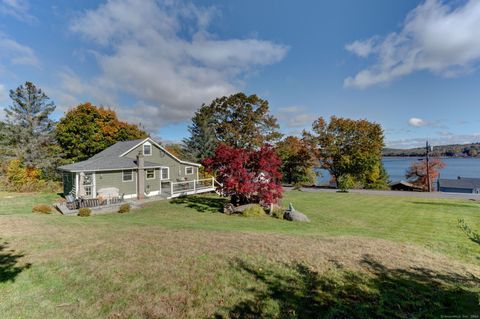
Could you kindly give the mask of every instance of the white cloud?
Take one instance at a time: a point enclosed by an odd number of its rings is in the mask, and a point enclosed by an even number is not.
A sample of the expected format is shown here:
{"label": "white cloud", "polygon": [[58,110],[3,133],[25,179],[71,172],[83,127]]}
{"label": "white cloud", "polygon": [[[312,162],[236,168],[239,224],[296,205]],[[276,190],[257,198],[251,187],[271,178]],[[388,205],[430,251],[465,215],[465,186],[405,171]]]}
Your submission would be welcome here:
{"label": "white cloud", "polygon": [[305,108],[298,106],[290,106],[288,107],[279,108],[277,112],[277,116],[280,121],[284,123],[286,127],[291,128],[304,128],[311,125],[314,120],[314,116],[305,112]]}
{"label": "white cloud", "polygon": [[7,90],[4,85],[0,84],[0,121],[3,120],[4,120],[5,116],[6,115],[4,111],[7,106],[6,104],[8,100],[8,97]]}
{"label": "white cloud", "polygon": [[31,22],[36,21],[36,18],[29,13],[29,5],[28,1],[24,0],[0,0],[0,14],[11,16],[21,21],[27,22]]}
{"label": "white cloud", "polygon": [[7,63],[15,65],[23,65],[38,66],[39,62],[33,50],[29,47],[21,44],[7,36],[7,35],[0,32],[0,67]]}
{"label": "white cloud", "polygon": [[420,118],[412,117],[407,122],[409,126],[414,127],[425,127],[425,126],[442,129],[448,129],[448,127],[444,122],[439,120],[433,121],[428,121]]}
{"label": "white cloud", "polygon": [[93,79],[90,81],[85,81],[76,74],[71,69],[65,68],[57,74],[59,86],[57,87],[51,87],[46,89],[55,101],[57,106],[57,111],[62,111],[64,112],[77,105],[89,101],[93,101],[100,106],[110,107],[114,107],[118,104],[114,94],[110,94],[108,90],[103,90],[103,83],[100,82],[101,78]]}
{"label": "white cloud", "polygon": [[344,80],[345,87],[367,88],[371,86],[390,82],[395,79],[417,71],[426,70],[445,77],[457,76],[473,71],[480,60],[480,0],[468,0],[458,7],[453,8],[439,0],[426,0],[407,15],[401,31],[392,33],[383,38],[376,36],[364,41],[356,41],[347,45],[346,49],[363,58],[373,56],[376,61],[373,65]]}
{"label": "white cloud", "polygon": [[[283,59],[287,51],[287,47],[268,41],[253,39],[220,39],[207,31],[213,16],[218,16],[217,9],[198,7],[189,3],[168,0],[162,1],[147,0],[139,2],[132,0],[110,0],[96,9],[85,12],[72,23],[71,30],[82,35],[85,39],[93,42],[101,48],[95,54],[100,70],[99,76],[93,80],[95,88],[112,95],[129,93],[137,99],[135,109],[120,107],[119,112],[121,116],[129,118],[133,116],[156,128],[168,122],[177,122],[189,119],[197,107],[217,97],[236,92],[241,85],[243,77],[254,68],[278,62]],[[70,92],[75,95],[75,87],[83,87],[77,82]]]}
{"label": "white cloud", "polygon": [[7,100],[7,91],[4,85],[0,84],[0,103],[5,103]]}
{"label": "white cloud", "polygon": [[367,57],[372,53],[376,51],[376,36],[365,41],[358,41],[358,40],[345,46],[346,49],[351,52],[363,58]]}
{"label": "white cloud", "polygon": [[420,127],[429,125],[430,124],[426,121],[422,119],[413,117],[409,119],[408,122],[409,125],[415,127]]}

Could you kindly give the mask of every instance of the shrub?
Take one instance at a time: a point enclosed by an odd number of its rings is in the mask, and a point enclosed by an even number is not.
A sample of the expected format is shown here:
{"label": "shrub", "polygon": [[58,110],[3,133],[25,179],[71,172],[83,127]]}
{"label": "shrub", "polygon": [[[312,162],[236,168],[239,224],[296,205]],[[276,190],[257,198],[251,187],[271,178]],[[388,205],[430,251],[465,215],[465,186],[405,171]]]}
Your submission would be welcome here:
{"label": "shrub", "polygon": [[464,219],[459,219],[458,222],[459,226],[464,233],[469,237],[469,239],[478,244],[480,244],[480,234],[472,230],[469,226],[465,221]]}
{"label": "shrub", "polygon": [[241,212],[240,215],[244,217],[257,217],[266,215],[264,210],[260,205],[256,204],[250,206]]}
{"label": "shrub", "polygon": [[32,212],[37,213],[46,214],[50,214],[52,211],[52,206],[44,204],[37,204],[32,208]]}
{"label": "shrub", "polygon": [[53,192],[61,190],[61,184],[56,181],[45,180],[41,179],[41,171],[38,169],[24,166],[22,162],[18,159],[14,159],[0,165],[0,189],[7,191],[18,192],[34,192],[38,191]]}
{"label": "shrub", "polygon": [[346,175],[342,175],[338,180],[338,188],[339,188],[341,192],[349,192],[347,191],[355,186],[355,181],[353,177],[349,174],[344,174]]}
{"label": "shrub", "polygon": [[280,208],[275,208],[277,209],[273,209],[270,215],[271,215],[271,217],[279,219],[284,219],[284,210]]}
{"label": "shrub", "polygon": [[130,211],[131,207],[132,206],[128,203],[126,203],[121,205],[118,211],[118,213],[128,213]]}
{"label": "shrub", "polygon": [[80,208],[78,214],[78,216],[85,217],[90,216],[91,214],[91,209],[89,208]]}

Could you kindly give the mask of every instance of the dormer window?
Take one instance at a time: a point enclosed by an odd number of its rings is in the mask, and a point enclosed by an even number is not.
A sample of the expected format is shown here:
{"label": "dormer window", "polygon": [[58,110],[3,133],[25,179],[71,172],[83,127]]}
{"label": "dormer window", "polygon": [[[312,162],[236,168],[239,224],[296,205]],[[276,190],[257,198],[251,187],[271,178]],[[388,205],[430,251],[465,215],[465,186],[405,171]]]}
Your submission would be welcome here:
{"label": "dormer window", "polygon": [[146,156],[150,156],[152,153],[152,146],[149,142],[143,144],[143,155]]}

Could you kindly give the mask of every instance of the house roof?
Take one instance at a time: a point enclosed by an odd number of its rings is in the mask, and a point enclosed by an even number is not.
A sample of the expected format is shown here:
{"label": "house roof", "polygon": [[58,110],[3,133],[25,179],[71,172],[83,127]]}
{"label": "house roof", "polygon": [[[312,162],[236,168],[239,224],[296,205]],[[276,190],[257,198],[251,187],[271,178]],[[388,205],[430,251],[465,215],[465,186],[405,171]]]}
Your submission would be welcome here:
{"label": "house roof", "polygon": [[[123,157],[109,156],[110,157],[105,156],[105,157],[90,158],[88,160],[66,165],[58,167],[61,170],[74,172],[81,171],[100,171],[102,170],[107,171],[109,170],[134,169],[138,167],[135,159]],[[160,167],[160,165],[151,162],[145,161],[144,168],[149,168]]]}
{"label": "house roof", "polygon": [[200,168],[201,164],[185,161],[181,160],[169,152],[162,146],[150,138],[147,138],[143,140],[136,140],[137,144],[134,145],[129,149],[123,152],[120,156],[124,156],[125,155],[137,147],[141,144],[147,141],[150,142],[162,150],[171,157],[177,161],[183,164],[196,166]]}
{"label": "house roof", "polygon": [[413,188],[418,188],[418,189],[422,188],[418,186],[411,183],[407,181],[401,180],[396,180],[398,181],[391,182],[389,185],[389,186],[402,185]]}
{"label": "house roof", "polygon": [[134,140],[117,142],[116,144],[112,145],[109,147],[98,153],[90,158],[91,159],[103,157],[114,157],[112,156],[120,157],[125,151],[130,149],[134,147],[138,144],[144,141],[146,139],[138,139]]}
{"label": "house roof", "polygon": [[439,187],[451,188],[466,189],[471,189],[480,188],[480,178],[471,178],[459,177],[456,179],[439,179],[438,182]]}
{"label": "house roof", "polygon": [[[135,159],[129,158],[123,156],[142,143],[148,141],[156,145],[165,152],[179,162],[199,166],[199,164],[191,163],[182,161],[175,157],[154,141],[149,138],[142,139],[120,142],[119,142],[98,153],[87,160],[71,164],[60,166],[59,170],[74,172],[83,171],[101,171],[129,169],[134,169],[138,167]],[[161,165],[151,162],[145,161],[145,168],[149,168],[160,167]]]}

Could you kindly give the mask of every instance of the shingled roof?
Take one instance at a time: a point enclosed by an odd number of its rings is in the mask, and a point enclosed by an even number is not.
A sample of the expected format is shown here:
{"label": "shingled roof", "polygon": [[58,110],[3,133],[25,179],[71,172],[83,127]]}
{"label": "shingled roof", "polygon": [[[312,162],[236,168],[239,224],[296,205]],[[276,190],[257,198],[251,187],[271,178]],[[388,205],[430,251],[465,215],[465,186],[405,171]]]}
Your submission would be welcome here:
{"label": "shingled roof", "polygon": [[459,177],[456,179],[439,179],[438,182],[438,186],[440,187],[447,188],[468,189],[472,189],[480,188],[480,178],[471,178]]}
{"label": "shingled roof", "polygon": [[[87,160],[58,167],[59,170],[74,172],[81,171],[95,171],[104,170],[127,169],[132,169],[137,168],[137,163],[135,159],[124,157],[120,157],[120,155],[128,151],[146,139],[140,139],[138,140],[134,140],[122,142],[118,142],[97,154]],[[146,161],[145,162],[145,168],[161,167],[158,164]]]}

